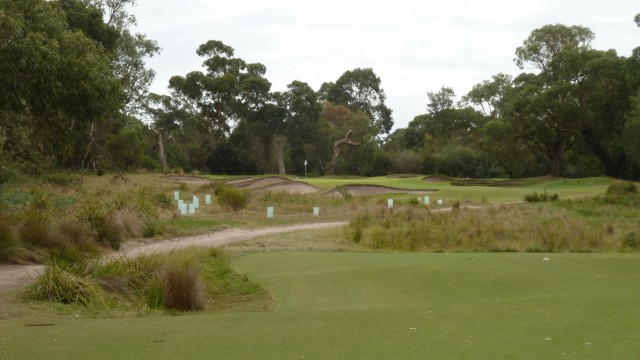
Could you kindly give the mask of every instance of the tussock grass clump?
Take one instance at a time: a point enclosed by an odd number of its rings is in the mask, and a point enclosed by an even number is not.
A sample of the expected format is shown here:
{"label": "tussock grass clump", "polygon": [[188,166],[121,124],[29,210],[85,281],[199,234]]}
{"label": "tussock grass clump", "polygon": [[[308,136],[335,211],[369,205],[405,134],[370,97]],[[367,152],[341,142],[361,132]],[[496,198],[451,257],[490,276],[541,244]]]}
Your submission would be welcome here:
{"label": "tussock grass clump", "polygon": [[207,295],[204,284],[199,273],[198,264],[193,261],[183,261],[169,265],[164,274],[164,282],[163,303],[164,307],[181,311],[197,311],[205,309],[207,302]]}
{"label": "tussock grass clump", "polygon": [[146,311],[150,309],[161,309],[181,311],[198,311],[208,309],[247,308],[270,309],[272,302],[268,293],[258,285],[250,281],[247,277],[237,273],[231,269],[229,259],[221,250],[210,250],[193,249],[175,253],[147,255],[131,259],[126,257],[106,259],[79,259],[55,258],[47,263],[46,271],[39,277],[35,283],[22,293],[25,299],[43,300],[65,304],[78,304],[101,309]]}
{"label": "tussock grass clump", "polygon": [[36,300],[43,300],[65,304],[75,304],[86,305],[99,299],[99,288],[87,277],[80,276],[74,273],[71,268],[60,263],[53,261],[48,263],[44,273],[37,278],[36,282],[27,288],[23,295],[28,298]]}

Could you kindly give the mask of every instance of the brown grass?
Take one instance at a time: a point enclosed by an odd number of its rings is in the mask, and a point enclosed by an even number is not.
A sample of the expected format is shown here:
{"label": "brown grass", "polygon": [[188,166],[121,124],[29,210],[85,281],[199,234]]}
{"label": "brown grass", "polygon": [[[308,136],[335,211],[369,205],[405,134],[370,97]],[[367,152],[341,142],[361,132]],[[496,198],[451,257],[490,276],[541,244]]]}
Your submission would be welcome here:
{"label": "brown grass", "polygon": [[182,311],[197,311],[205,309],[208,301],[204,284],[199,276],[198,265],[193,263],[172,264],[166,271],[164,277],[164,288],[163,305],[167,308]]}

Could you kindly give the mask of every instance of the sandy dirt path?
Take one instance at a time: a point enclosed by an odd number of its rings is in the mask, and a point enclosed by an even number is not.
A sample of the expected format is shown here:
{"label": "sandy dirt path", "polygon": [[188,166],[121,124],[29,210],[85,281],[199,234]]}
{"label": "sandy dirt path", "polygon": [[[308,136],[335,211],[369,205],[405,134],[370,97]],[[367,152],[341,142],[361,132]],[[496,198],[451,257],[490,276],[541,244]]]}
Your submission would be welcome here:
{"label": "sandy dirt path", "polygon": [[[320,222],[322,223],[303,224],[253,229],[230,229],[212,232],[199,235],[178,238],[147,244],[143,244],[132,242],[124,243],[120,251],[108,254],[107,258],[118,258],[122,256],[135,257],[148,254],[168,252],[189,247],[215,247],[234,242],[244,241],[263,236],[299,231],[325,229],[345,226],[348,222]],[[8,292],[33,281],[44,270],[44,265],[0,265],[0,292]]]}

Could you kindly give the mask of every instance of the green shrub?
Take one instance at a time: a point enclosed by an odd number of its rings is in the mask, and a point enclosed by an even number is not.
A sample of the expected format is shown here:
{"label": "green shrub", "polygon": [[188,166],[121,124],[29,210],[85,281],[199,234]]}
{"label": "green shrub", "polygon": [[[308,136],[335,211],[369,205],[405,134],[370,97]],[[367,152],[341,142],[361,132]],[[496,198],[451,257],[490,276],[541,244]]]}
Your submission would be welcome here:
{"label": "green shrub", "polygon": [[637,187],[635,183],[630,181],[616,181],[610,185],[607,189],[607,195],[618,195],[637,194]]}
{"label": "green shrub", "polygon": [[636,232],[631,232],[624,235],[622,243],[625,248],[640,249],[640,235]]}
{"label": "green shrub", "polygon": [[233,211],[238,211],[246,208],[248,200],[248,194],[236,188],[225,186],[217,188],[216,193],[217,196],[216,201],[217,203],[227,209]]}
{"label": "green shrub", "polygon": [[534,203],[543,202],[554,201],[558,201],[560,197],[556,194],[549,195],[546,190],[543,194],[538,194],[538,193],[534,191],[533,193],[525,194],[524,199],[527,202]]}

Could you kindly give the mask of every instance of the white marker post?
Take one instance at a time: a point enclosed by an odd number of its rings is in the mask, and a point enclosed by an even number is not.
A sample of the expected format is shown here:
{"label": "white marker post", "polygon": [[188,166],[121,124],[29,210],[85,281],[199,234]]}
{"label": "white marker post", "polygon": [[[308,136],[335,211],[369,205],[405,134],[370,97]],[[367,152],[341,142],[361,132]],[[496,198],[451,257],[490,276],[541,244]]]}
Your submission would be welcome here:
{"label": "white marker post", "polygon": [[389,209],[393,209],[394,202],[393,199],[389,199],[388,198],[387,203]]}
{"label": "white marker post", "polygon": [[267,218],[271,219],[272,218],[274,217],[274,207],[267,207]]}
{"label": "white marker post", "polygon": [[180,205],[180,211],[181,215],[187,215],[188,210],[187,206],[188,205],[183,202]]}
{"label": "white marker post", "polygon": [[199,208],[199,199],[198,197],[194,195],[193,198],[193,202],[194,206],[196,209]]}
{"label": "white marker post", "polygon": [[320,208],[318,207],[314,207],[313,210],[313,216],[315,217],[319,217],[320,215]]}
{"label": "white marker post", "polygon": [[438,206],[439,205],[443,205],[443,200],[439,199],[437,201]]}
{"label": "white marker post", "polygon": [[429,196],[425,196],[424,199],[424,204],[426,205],[430,205],[430,198]]}
{"label": "white marker post", "polygon": [[205,198],[205,204],[207,205],[211,205],[212,201],[211,200],[211,195],[206,195]]}
{"label": "white marker post", "polygon": [[174,198],[177,202],[180,198],[179,195],[179,191],[174,191]]}
{"label": "white marker post", "polygon": [[191,214],[195,214],[195,204],[189,204],[188,207],[188,214],[193,215]]}

